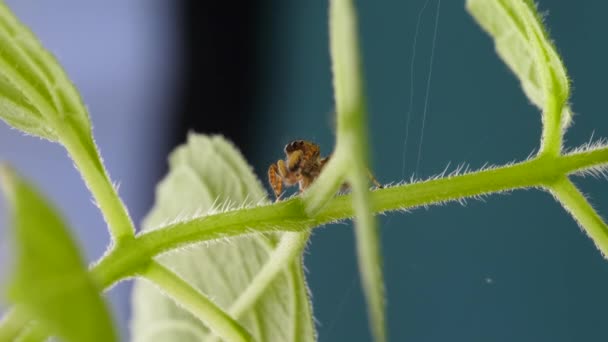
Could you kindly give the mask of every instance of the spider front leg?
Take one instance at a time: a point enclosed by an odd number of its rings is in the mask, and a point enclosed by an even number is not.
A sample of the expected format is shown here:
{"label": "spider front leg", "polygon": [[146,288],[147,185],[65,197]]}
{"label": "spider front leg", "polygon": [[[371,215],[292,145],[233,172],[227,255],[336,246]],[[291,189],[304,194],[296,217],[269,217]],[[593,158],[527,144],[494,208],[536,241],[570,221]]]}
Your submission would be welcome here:
{"label": "spider front leg", "polygon": [[276,200],[277,202],[282,195],[283,187],[284,183],[287,186],[291,186],[295,184],[299,181],[298,173],[290,171],[286,165],[285,160],[280,160],[276,163],[271,165],[268,170],[268,176],[269,182],[275,194]]}
{"label": "spider front leg", "polygon": [[304,154],[302,150],[297,150],[292,152],[287,155],[286,164],[286,171],[292,172],[296,170],[298,168]]}
{"label": "spider front leg", "polygon": [[280,173],[278,164],[283,161],[282,160],[277,163],[271,164],[268,170],[268,179],[269,183],[273,190],[275,195],[276,201],[278,201],[282,193],[283,187],[283,178]]}
{"label": "spider front leg", "polygon": [[383,189],[384,187],[374,176],[368,168],[367,173],[368,171],[368,176],[371,182],[379,189]]}

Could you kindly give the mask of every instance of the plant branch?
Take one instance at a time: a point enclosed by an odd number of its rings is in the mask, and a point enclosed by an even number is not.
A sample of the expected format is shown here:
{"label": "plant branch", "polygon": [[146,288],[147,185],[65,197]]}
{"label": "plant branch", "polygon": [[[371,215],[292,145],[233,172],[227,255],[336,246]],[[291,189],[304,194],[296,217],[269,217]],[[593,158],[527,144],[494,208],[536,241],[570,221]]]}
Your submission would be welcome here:
{"label": "plant branch", "polygon": [[108,175],[100,159],[95,143],[91,141],[87,144],[82,142],[89,139],[86,137],[79,137],[75,131],[66,124],[62,130],[61,141],[76,165],[84,180],[87,186],[91,192],[109,228],[111,236],[115,242],[120,243],[123,239],[133,238],[135,230],[126,208],[119,196],[116,189],[112,184]]}
{"label": "plant branch", "polygon": [[376,220],[371,210],[371,202],[368,190],[369,186],[367,174],[364,164],[360,161],[360,166],[352,171],[352,175],[349,178],[353,188],[353,207],[355,214],[356,247],[361,280],[368,308],[368,313],[370,325],[374,338],[375,342],[382,342],[387,340],[386,332],[385,313],[384,282],[382,273],[382,261],[380,249],[380,242]]}
{"label": "plant branch", "polygon": [[559,180],[548,187],[551,192],[560,203],[573,217],[593,241],[604,257],[608,259],[608,227],[584,196],[572,182],[566,176]]}
{"label": "plant branch", "polygon": [[[241,209],[197,218],[172,224],[149,232],[139,234],[136,238],[114,247],[91,268],[92,276],[102,288],[107,289],[119,281],[136,275],[138,270],[146,266],[153,256],[187,245],[227,237],[257,233],[281,231],[295,231],[299,232],[328,223],[353,217],[351,194],[333,197],[317,215],[312,216],[308,214],[300,197],[296,197],[269,205]],[[590,169],[608,166],[608,145],[597,149],[576,152],[554,158],[537,158],[523,162],[461,175],[451,176],[381,189],[371,192],[372,209],[374,213],[406,209],[499,192],[532,187],[549,187],[565,175],[584,171]]]}
{"label": "plant branch", "polygon": [[201,320],[212,331],[227,341],[244,342],[249,342],[254,341],[253,337],[237,322],[214,303],[205,295],[188,283],[178,275],[155,261],[151,261],[150,263],[139,275],[155,284],[166,295]]}
{"label": "plant branch", "polygon": [[[353,214],[351,194],[333,197],[323,209],[313,216],[308,215],[301,197],[296,197],[269,205],[241,209],[182,221],[138,235],[133,241],[114,249],[93,267],[93,272],[102,286],[106,287],[123,278],[133,275],[133,271],[145,264],[151,257],[191,244],[234,236],[258,233],[281,231],[301,231],[339,220],[351,218]],[[575,153],[555,158],[538,158],[514,164],[461,175],[451,176],[376,190],[371,193],[371,205],[374,213],[406,209],[521,188],[549,186],[565,175],[608,164],[608,146],[600,149]]]}
{"label": "plant branch", "polygon": [[555,74],[551,64],[544,38],[542,35],[542,30],[537,23],[531,12],[527,10],[528,5],[521,2],[518,3],[528,38],[533,51],[532,55],[536,68],[544,98],[542,119],[543,121],[543,128],[541,140],[541,154],[547,154],[552,156],[556,156],[560,154],[562,146],[562,141],[561,116],[566,99],[561,95]]}
{"label": "plant branch", "polygon": [[338,145],[331,158],[319,176],[306,192],[301,195],[306,207],[306,212],[310,215],[316,214],[334,195],[343,184],[346,178],[348,165],[348,161],[343,157],[349,153],[342,153]]}
{"label": "plant branch", "polygon": [[[176,223],[139,235],[134,243],[143,245],[150,255],[156,255],[188,244],[245,234],[278,231],[300,231],[335,221],[353,217],[352,195],[335,196],[314,216],[309,215],[301,198],[296,197],[271,205],[261,206],[196,218]],[[400,210],[485,194],[525,187],[540,186],[558,176],[545,171],[552,166],[546,160],[538,159],[508,166],[463,175],[437,179],[376,190],[371,193],[372,210],[376,213],[393,210]]]}
{"label": "plant branch", "polygon": [[[371,211],[369,191],[368,171],[368,142],[366,110],[363,88],[363,80],[357,32],[357,16],[353,2],[348,0],[331,0],[329,13],[330,49],[333,73],[333,80],[337,117],[337,139],[335,157],[344,159],[344,164],[347,168],[346,176],[352,189],[352,196],[355,219],[356,249],[361,279],[368,309],[369,324],[375,341],[382,342],[386,340],[384,285],[376,220]],[[334,189],[327,199],[333,197]]]}

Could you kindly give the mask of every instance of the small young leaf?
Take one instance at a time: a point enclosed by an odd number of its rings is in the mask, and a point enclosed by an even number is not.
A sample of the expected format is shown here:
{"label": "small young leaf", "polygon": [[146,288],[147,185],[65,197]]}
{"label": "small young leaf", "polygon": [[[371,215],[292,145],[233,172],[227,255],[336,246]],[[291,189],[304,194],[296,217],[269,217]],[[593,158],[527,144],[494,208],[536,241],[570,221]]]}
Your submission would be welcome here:
{"label": "small young leaf", "polygon": [[[187,145],[178,148],[169,156],[170,173],[158,186],[155,205],[144,224],[145,229],[152,229],[173,220],[204,215],[209,212],[224,211],[238,206],[256,204],[266,201],[266,193],[244,159],[230,143],[218,136],[212,137],[190,134]],[[266,236],[246,236],[227,241],[191,247],[181,251],[158,257],[158,261],[178,274],[191,284],[211,298],[226,312],[248,287],[265,264],[280,238],[280,233]],[[252,308],[237,319],[258,341],[313,341],[315,336],[307,290],[302,270],[302,261],[298,260],[280,274],[266,289]],[[134,341],[198,341],[209,340],[210,334],[205,325],[162,294],[148,282],[137,280],[133,292],[133,310],[132,333]]]}
{"label": "small young leaf", "polygon": [[[569,82],[566,70],[543,25],[535,5],[530,0],[467,0],[467,10],[494,40],[497,52],[501,58],[517,76],[527,97],[539,108],[545,110],[549,96],[556,96],[563,107],[562,111],[558,111],[556,119],[563,129],[567,128],[571,121],[571,109],[565,105],[569,96]],[[539,52],[543,56],[538,56]]]}
{"label": "small young leaf", "polygon": [[49,332],[71,342],[92,341],[107,342],[116,341],[117,337],[106,305],[100,295],[101,290],[90,277],[84,262],[62,219],[44,198],[28,184],[4,166],[0,171],[1,184],[13,209],[13,220],[17,261],[15,273],[8,289],[8,298],[23,308],[29,316],[35,319]]}
{"label": "small young leaf", "polygon": [[0,6],[0,118],[12,126],[27,133],[54,141],[60,140],[64,126],[69,126],[81,135],[90,136],[91,126],[87,111],[80,98],[78,93],[53,56],[44,49],[32,32],[18,21],[7,6],[1,1]]}

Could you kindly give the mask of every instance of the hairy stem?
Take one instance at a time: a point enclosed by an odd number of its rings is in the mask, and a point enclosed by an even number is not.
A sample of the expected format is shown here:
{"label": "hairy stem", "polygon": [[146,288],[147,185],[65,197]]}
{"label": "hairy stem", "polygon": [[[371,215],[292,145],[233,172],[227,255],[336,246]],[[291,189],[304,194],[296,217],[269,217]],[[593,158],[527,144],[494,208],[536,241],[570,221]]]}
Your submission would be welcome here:
{"label": "hairy stem", "polygon": [[[134,270],[143,265],[153,256],[187,245],[221,238],[246,234],[279,231],[302,231],[335,221],[349,218],[353,215],[351,195],[334,196],[323,209],[315,216],[308,215],[302,199],[298,197],[269,205],[243,209],[211,215],[177,223],[139,235],[132,241],[110,251],[92,270],[93,274],[102,286],[107,287],[119,280],[133,275]],[[408,184],[377,190],[371,193],[372,210],[376,213],[395,210],[400,210],[520,188],[549,186],[564,175],[608,163],[608,146],[597,150],[581,152],[555,158],[539,158],[511,165],[460,175]]]}
{"label": "hairy stem", "polygon": [[334,195],[343,184],[346,178],[348,165],[344,157],[346,153],[341,153],[339,146],[337,146],[332,157],[326,166],[323,171],[307,191],[303,193],[302,198],[304,200],[306,212],[310,215],[316,214]]}
{"label": "hairy stem", "polygon": [[[276,204],[245,209],[197,218],[173,224],[166,227],[139,235],[136,240],[136,244],[142,244],[152,256],[192,243],[239,235],[252,232],[289,231],[300,231],[334,221],[353,217],[352,195],[334,196],[314,217],[309,215],[301,198],[297,197]],[[554,176],[544,171],[551,166],[541,159],[479,172],[376,190],[371,193],[371,205],[374,213],[410,208],[523,187],[539,186],[552,180]]]}
{"label": "hairy stem", "polygon": [[244,342],[249,342],[254,341],[253,337],[237,322],[214,303],[205,295],[184,280],[178,275],[157,262],[153,261],[139,274],[144,278],[158,286],[163,293],[174,300],[187,310],[193,314],[208,326],[210,330],[227,341]]}
{"label": "hairy stem", "polygon": [[119,243],[123,240],[134,236],[135,229],[124,204],[120,198],[107,173],[100,159],[93,140],[88,144],[83,143],[83,139],[89,139],[85,137],[78,137],[76,132],[66,124],[62,130],[62,142],[76,165],[99,207],[108,226],[112,237],[115,242]]}
{"label": "hairy stem", "polygon": [[367,303],[369,320],[375,342],[387,341],[386,331],[384,286],[380,245],[377,223],[375,218],[371,211],[370,198],[367,190],[369,186],[367,175],[363,162],[362,164],[363,168],[358,168],[349,179],[353,187],[353,206],[356,220],[355,224],[357,257],[359,266],[362,285]]}
{"label": "hairy stem", "polygon": [[[328,223],[352,217],[353,212],[351,195],[334,196],[323,209],[313,216],[308,215],[302,199],[298,197],[269,205],[248,208],[206,216],[172,224],[163,228],[140,234],[133,241],[114,249],[93,267],[93,272],[103,286],[109,286],[120,279],[133,275],[133,271],[145,264],[149,258],[189,244],[246,234],[279,231],[302,231]],[[511,165],[460,175],[379,189],[371,193],[371,205],[374,213],[406,209],[521,188],[549,186],[566,174],[608,163],[608,146],[597,150],[582,152],[555,158],[539,158]]]}
{"label": "hairy stem", "polygon": [[[193,219],[141,234],[134,239],[113,247],[91,270],[92,275],[101,287],[108,288],[119,281],[133,276],[156,255],[170,251],[185,245],[226,237],[275,231],[301,231],[339,220],[351,218],[353,214],[351,195],[334,196],[316,216],[310,216],[305,209],[302,199],[298,197],[269,205],[242,209]],[[579,152],[553,158],[537,158],[519,163],[476,172],[402,185],[371,192],[371,205],[374,213],[405,209],[498,192],[533,187],[551,187],[566,175],[592,168],[608,165],[608,146],[597,149]],[[579,221],[584,224],[596,221],[590,211],[582,206],[582,210],[574,210],[587,213],[587,219]],[[576,193],[570,193],[567,198],[576,198]],[[7,325],[0,324],[0,333]]]}
{"label": "hairy stem", "polygon": [[[376,220],[371,211],[370,204],[368,176],[368,148],[367,117],[363,87],[363,80],[357,32],[357,16],[353,2],[348,0],[331,0],[330,5],[329,25],[330,37],[330,50],[333,73],[333,82],[337,115],[337,140],[335,156],[344,159],[344,165],[348,171],[346,175],[352,189],[353,208],[355,213],[356,248],[361,280],[366,300],[371,331],[376,342],[382,342],[386,339],[384,285]],[[334,194],[330,193],[328,199]]]}
{"label": "hairy stem", "polygon": [[555,197],[592,239],[597,247],[606,259],[608,256],[608,227],[584,196],[566,176],[559,180],[548,187]]}

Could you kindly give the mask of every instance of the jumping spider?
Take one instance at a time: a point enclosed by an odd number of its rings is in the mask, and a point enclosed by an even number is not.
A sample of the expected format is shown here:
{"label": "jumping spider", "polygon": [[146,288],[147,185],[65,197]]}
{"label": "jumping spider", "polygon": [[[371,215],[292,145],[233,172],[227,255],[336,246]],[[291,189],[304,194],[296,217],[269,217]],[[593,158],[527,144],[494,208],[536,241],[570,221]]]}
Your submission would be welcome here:
{"label": "jumping spider", "polygon": [[[308,141],[300,140],[296,140],[289,143],[285,146],[284,151],[286,156],[285,160],[278,160],[277,163],[271,164],[268,170],[268,179],[278,202],[283,192],[283,183],[288,187],[298,184],[300,192],[308,188],[319,175],[329,160],[331,156],[323,157],[320,156],[320,149],[318,145]],[[369,173],[370,180],[379,188],[383,186]],[[347,189],[348,185],[345,184],[342,188]]]}

